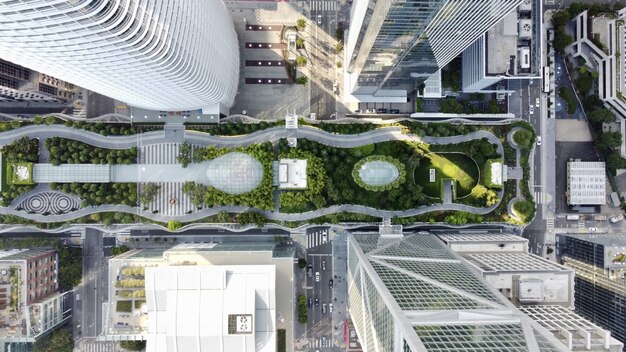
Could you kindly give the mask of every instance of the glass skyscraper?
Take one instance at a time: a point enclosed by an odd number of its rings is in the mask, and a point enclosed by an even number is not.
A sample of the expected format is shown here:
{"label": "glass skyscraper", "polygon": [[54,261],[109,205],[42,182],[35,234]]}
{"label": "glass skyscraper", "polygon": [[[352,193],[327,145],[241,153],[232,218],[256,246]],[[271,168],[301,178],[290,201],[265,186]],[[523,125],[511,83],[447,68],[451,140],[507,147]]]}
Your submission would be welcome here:
{"label": "glass skyscraper", "polygon": [[353,4],[351,26],[347,44],[348,63],[347,71],[357,77],[351,91],[374,93],[377,89],[394,85],[391,80],[405,80],[411,77],[427,77],[446,65],[505,15],[514,9],[523,0],[355,0]]}
{"label": "glass skyscraper", "polygon": [[577,313],[611,332],[613,336],[622,342],[626,342],[626,234],[612,235],[607,234],[595,235],[557,235],[557,256],[565,266],[572,268],[576,271],[575,282],[575,308]]}
{"label": "glass skyscraper", "polygon": [[420,233],[396,236],[354,232],[348,238],[348,285],[349,313],[364,351],[406,352],[429,351],[479,351],[488,352],[567,351],[568,349],[547,330],[523,314],[498,292],[470,269],[466,262],[434,235]]}
{"label": "glass skyscraper", "polygon": [[238,88],[239,62],[238,40],[231,17],[222,0],[114,0],[16,0],[0,2],[0,58],[39,71],[140,108],[161,111],[181,111],[203,109],[208,113],[224,112],[232,105]]}

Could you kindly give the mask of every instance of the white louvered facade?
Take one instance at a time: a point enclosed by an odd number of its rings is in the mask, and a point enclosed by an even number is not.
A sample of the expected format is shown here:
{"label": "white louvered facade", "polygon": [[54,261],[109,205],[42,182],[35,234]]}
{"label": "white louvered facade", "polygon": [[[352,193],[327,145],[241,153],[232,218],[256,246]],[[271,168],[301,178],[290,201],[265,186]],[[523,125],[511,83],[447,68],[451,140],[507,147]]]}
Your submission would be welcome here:
{"label": "white louvered facade", "polygon": [[237,37],[231,17],[222,0],[17,0],[0,2],[0,58],[56,77],[140,108],[163,111],[181,111],[203,109],[208,113],[223,111],[232,105],[237,91],[239,71],[239,57]]}

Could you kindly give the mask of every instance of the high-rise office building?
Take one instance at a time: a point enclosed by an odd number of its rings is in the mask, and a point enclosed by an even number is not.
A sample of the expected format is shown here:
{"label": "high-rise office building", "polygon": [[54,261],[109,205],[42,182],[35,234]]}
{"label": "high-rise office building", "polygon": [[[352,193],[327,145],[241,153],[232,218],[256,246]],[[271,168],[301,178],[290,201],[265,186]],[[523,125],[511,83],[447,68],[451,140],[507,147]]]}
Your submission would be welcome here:
{"label": "high-rise office building", "polygon": [[522,313],[500,293],[474,272],[463,258],[456,254],[434,235],[427,233],[417,233],[406,235],[381,235],[377,233],[363,233],[353,232],[348,237],[348,286],[349,312],[363,351],[383,351],[387,352],[416,351],[507,351],[569,351],[549,331]]}
{"label": "high-rise office building", "polygon": [[626,342],[626,235],[620,234],[613,235],[605,234],[595,235],[591,234],[581,235],[568,235],[557,235],[557,258],[566,266],[575,270],[575,308],[577,313],[606,329],[610,330],[615,337],[622,342]]}
{"label": "high-rise office building", "polygon": [[524,313],[553,333],[556,338],[573,351],[622,352],[623,344],[614,338],[611,333],[574,312],[574,270],[528,252],[528,239],[505,232],[468,231],[456,232],[441,231],[437,233],[440,239],[467,261],[469,265]]}
{"label": "high-rise office building", "polygon": [[521,0],[493,0],[489,1],[463,0],[417,0],[395,1],[355,0],[351,11],[351,27],[347,41],[347,71],[350,75],[347,88],[355,95],[387,96],[390,101],[398,98],[389,93],[382,93],[380,89],[391,91],[391,87],[397,85],[392,80],[405,80],[411,77],[427,77],[446,65],[503,17],[523,1]]}
{"label": "high-rise office building", "polygon": [[205,113],[225,113],[233,103],[237,90],[239,70],[238,40],[230,16],[222,0],[189,0],[182,3],[177,0],[115,1],[87,0],[48,1],[44,0],[20,0],[0,3],[0,58],[39,71],[140,108],[162,111],[182,111],[203,109]]}

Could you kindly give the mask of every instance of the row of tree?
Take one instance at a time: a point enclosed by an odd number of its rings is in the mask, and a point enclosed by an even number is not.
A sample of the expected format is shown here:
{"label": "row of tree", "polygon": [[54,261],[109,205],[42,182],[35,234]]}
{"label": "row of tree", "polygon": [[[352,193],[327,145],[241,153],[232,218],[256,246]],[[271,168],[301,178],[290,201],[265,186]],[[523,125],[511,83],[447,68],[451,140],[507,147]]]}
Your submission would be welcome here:
{"label": "row of tree", "polygon": [[51,164],[56,165],[65,163],[72,164],[86,163],[99,164],[131,164],[136,162],[137,156],[137,148],[133,147],[126,149],[109,149],[96,147],[79,141],[57,137],[52,137],[45,140],[45,146],[49,153],[49,160]]}
{"label": "row of tree", "polygon": [[137,206],[137,183],[50,183],[50,189],[61,191],[68,193],[75,194],[83,200],[84,205],[91,206],[110,204],[118,204],[130,206]]}

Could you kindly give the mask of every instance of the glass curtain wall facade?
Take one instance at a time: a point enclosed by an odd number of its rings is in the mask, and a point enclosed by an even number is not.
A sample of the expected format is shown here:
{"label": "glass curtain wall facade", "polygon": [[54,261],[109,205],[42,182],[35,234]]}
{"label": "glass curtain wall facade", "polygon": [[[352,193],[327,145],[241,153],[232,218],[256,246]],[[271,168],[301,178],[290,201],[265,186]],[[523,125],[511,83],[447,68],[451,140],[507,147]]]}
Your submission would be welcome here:
{"label": "glass curtain wall facade", "polygon": [[413,234],[402,236],[386,236],[375,233],[363,233],[353,232],[348,238],[348,299],[350,316],[363,350],[368,352],[433,351],[500,351],[504,352],[549,351],[567,351],[566,347],[555,339],[552,334],[524,315],[507,301],[503,296],[469,268],[469,264],[453,252],[433,234]]}
{"label": "glass curtain wall facade", "polygon": [[575,283],[575,308],[577,313],[604,328],[611,331],[612,335],[620,341],[626,344],[626,236],[622,235],[559,235],[557,239],[558,243],[558,250],[557,254],[564,265],[576,270]]}
{"label": "glass curtain wall facade", "polygon": [[232,106],[237,91],[239,71],[238,40],[231,17],[222,0],[185,0],[183,6],[180,0],[54,0],[17,0],[0,2],[0,58],[39,71],[140,108],[161,111],[183,111]]}
{"label": "glass curtain wall facade", "polygon": [[352,11],[352,28],[348,38],[348,72],[358,75],[358,86],[387,87],[390,79],[406,80],[412,76],[427,77],[446,65],[505,15],[514,9],[523,0],[355,0]]}

